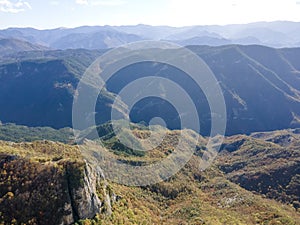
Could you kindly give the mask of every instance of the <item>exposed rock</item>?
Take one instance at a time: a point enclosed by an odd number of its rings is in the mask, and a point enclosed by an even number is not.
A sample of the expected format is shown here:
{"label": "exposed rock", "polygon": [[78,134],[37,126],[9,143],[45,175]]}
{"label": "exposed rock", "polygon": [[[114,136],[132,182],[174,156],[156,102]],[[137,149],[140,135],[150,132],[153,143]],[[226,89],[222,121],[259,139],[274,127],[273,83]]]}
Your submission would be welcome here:
{"label": "exposed rock", "polygon": [[8,223],[14,219],[20,223],[24,223],[47,224],[54,224],[69,225],[81,219],[92,218],[98,213],[107,214],[112,214],[111,204],[112,202],[111,198],[114,194],[108,189],[108,185],[104,178],[103,174],[99,168],[95,169],[87,163],[82,161],[66,161],[62,160],[58,162],[37,162],[22,157],[11,155],[6,155],[2,154],[0,158],[0,210],[3,222]]}
{"label": "exposed rock", "polygon": [[[74,222],[80,219],[92,218],[98,213],[112,214],[111,203],[111,198],[109,194],[106,190],[107,184],[103,175],[99,169],[93,169],[92,166],[87,163],[85,163],[82,173],[77,174],[77,172],[74,173],[73,169],[73,165],[68,165],[66,170],[68,186],[69,200],[67,207],[71,213],[63,217],[64,224],[69,224]],[[103,199],[100,200],[97,194],[97,191],[103,195]],[[69,220],[71,216],[74,220]]]}

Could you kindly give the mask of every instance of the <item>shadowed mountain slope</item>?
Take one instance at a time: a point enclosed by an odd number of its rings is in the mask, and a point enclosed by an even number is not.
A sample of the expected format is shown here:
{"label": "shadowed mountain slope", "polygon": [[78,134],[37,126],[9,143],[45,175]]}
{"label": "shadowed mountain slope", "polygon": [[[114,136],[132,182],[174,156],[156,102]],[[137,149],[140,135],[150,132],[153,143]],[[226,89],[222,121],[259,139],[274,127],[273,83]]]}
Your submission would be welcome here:
{"label": "shadowed mountain slope", "polygon": [[[295,128],[300,126],[300,88],[298,55],[300,55],[300,49],[276,49],[259,46],[242,46],[231,45],[220,47],[192,46],[188,47],[203,59],[215,75],[223,92],[227,109],[227,135],[260,131],[269,131],[278,129]],[[51,126],[57,128],[68,127],[72,126],[71,116],[73,99],[78,82],[87,67],[99,56],[106,51],[72,50],[65,51],[26,52],[9,55],[0,65],[0,121],[9,122],[31,126]],[[199,88],[186,74],[174,67],[160,63],[144,62],[131,65],[120,70],[107,82],[106,90],[99,95],[96,106],[96,120],[98,124],[111,120],[111,105],[116,95],[121,89],[134,80],[151,75],[167,78],[179,84],[191,97],[199,113],[201,128],[201,134],[208,135],[210,131],[210,109],[204,93]],[[158,98],[140,100],[131,110],[130,117],[134,123],[143,121],[147,124],[153,117],[158,116],[164,118],[169,129],[179,129],[178,113],[169,103]],[[120,115],[123,115],[127,108],[126,103],[118,100]],[[159,97],[167,94],[161,83],[157,88]],[[181,116],[185,117],[191,129],[195,121],[189,121],[189,112],[184,112]],[[178,100],[185,104],[185,99],[179,97]]]}

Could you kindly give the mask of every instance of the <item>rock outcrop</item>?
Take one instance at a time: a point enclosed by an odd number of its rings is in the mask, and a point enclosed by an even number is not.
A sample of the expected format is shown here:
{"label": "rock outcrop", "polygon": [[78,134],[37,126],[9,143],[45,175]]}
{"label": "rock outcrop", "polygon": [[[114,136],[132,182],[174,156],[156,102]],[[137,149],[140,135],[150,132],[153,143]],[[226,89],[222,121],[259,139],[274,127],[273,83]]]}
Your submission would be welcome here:
{"label": "rock outcrop", "polygon": [[17,223],[36,224],[57,224],[66,225],[71,224],[81,219],[92,218],[98,213],[107,214],[111,214],[111,197],[114,194],[107,190],[108,187],[101,170],[92,168],[88,163],[81,161],[76,161],[61,160],[57,162],[48,161],[44,162],[35,161],[21,157],[7,154],[8,155],[0,155],[0,210],[1,220],[6,223],[12,223],[12,221]]}
{"label": "rock outcrop", "polygon": [[[92,168],[92,166],[85,162],[84,168],[81,174],[74,174],[74,169],[73,165],[68,165],[66,169],[68,192],[69,196],[65,206],[66,209],[71,209],[69,214],[63,217],[63,224],[69,224],[74,222],[80,219],[92,218],[98,213],[104,213],[111,214],[111,199],[109,193],[107,193],[107,183],[104,178],[103,174],[100,170],[96,170]],[[101,195],[102,199],[99,199],[97,192]]]}

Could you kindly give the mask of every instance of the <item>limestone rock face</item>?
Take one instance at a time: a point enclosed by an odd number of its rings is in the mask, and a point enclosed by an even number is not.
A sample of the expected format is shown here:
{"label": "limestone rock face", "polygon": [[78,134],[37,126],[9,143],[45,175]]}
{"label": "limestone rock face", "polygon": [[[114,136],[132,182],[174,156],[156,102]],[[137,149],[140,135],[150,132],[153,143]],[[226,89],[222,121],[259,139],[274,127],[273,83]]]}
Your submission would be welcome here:
{"label": "limestone rock face", "polygon": [[[111,199],[110,195],[106,192],[107,184],[103,175],[100,170],[96,170],[92,168],[92,166],[87,163],[84,165],[84,169],[82,173],[79,177],[73,174],[69,171],[70,167],[67,167],[67,176],[69,199],[66,205],[66,214],[63,218],[63,224],[69,224],[74,222],[80,219],[92,218],[98,213],[102,213],[111,214]],[[100,200],[97,194],[97,191],[103,195],[103,199]]]}
{"label": "limestone rock face", "polygon": [[89,164],[80,160],[70,161],[63,160],[56,162],[51,161],[43,162],[35,161],[9,154],[0,154],[0,210],[3,222],[8,223],[14,219],[19,223],[38,224],[69,225],[81,219],[92,218],[98,213],[105,214],[111,214],[111,204],[114,194],[108,191],[108,185],[100,168],[95,169]]}

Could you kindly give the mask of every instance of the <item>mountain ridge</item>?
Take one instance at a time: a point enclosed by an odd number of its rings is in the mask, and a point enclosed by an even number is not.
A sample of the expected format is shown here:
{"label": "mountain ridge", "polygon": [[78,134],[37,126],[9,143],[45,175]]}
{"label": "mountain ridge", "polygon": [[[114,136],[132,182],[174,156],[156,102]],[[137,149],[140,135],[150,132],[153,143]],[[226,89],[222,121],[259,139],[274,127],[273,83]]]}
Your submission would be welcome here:
{"label": "mountain ridge", "polygon": [[[95,40],[95,36],[98,32],[97,39],[102,43],[111,36],[118,36],[118,41],[106,46],[106,48],[119,46],[121,44],[126,44],[138,40],[170,40],[176,43],[186,44],[184,40],[192,39],[198,37],[202,38],[206,37],[223,39],[228,40],[233,44],[259,44],[274,47],[299,47],[300,38],[299,34],[300,28],[300,22],[276,21],[272,22],[260,22],[247,24],[215,25],[205,25],[181,27],[140,25],[124,26],[84,26],[73,28],[61,28],[41,30],[30,28],[8,28],[0,31],[0,37],[5,38],[14,38],[52,48],[61,48],[65,49],[72,48],[79,48],[82,42],[72,43],[66,42],[67,36],[73,35],[77,36],[81,33],[81,38],[84,38],[84,42],[91,42]],[[101,49],[103,45],[94,44],[92,49]],[[196,44],[204,45],[205,40]],[[110,32],[110,35],[105,35],[105,32]]]}
{"label": "mountain ridge", "polygon": [[[207,139],[202,137],[194,154],[188,163],[177,173],[165,181],[143,187],[132,187],[114,183],[108,180],[98,171],[94,165],[84,162],[78,147],[46,140],[40,141],[15,143],[0,141],[0,185],[1,195],[0,202],[1,222],[10,223],[42,223],[69,224],[77,223],[108,224],[126,223],[131,224],[178,224],[182,223],[195,224],[222,224],[226,223],[253,224],[273,223],[285,225],[298,225],[300,216],[299,211],[299,171],[294,174],[293,169],[299,165],[299,150],[279,146],[286,141],[279,142],[272,140],[265,141],[264,138],[275,137],[294,133],[299,138],[299,129],[252,134],[258,138],[244,135],[238,135],[226,138],[221,150],[214,163],[204,171],[199,170],[200,160],[205,148]],[[107,145],[108,151],[115,153],[120,152],[115,157],[133,165],[139,165],[143,162],[151,162],[154,158],[162,159],[172,153],[172,149],[177,145],[176,139],[177,131],[169,131],[168,136],[164,143],[151,151],[147,151],[142,157],[126,152],[125,148],[112,149]],[[148,130],[134,124],[130,132],[142,138],[147,137]],[[105,124],[97,130],[102,134],[106,141],[116,142]],[[19,210],[17,200],[26,205],[25,210]],[[295,139],[289,145],[300,146],[300,139]],[[43,202],[39,208],[35,206]],[[287,159],[287,153],[292,156]],[[29,200],[28,193],[32,196]],[[158,126],[155,132],[159,132]]]}
{"label": "mountain ridge", "polygon": [[[189,49],[200,56],[212,70],[220,84],[224,94],[228,117],[227,130],[228,135],[243,133],[249,134],[256,131],[264,131],[299,127],[300,122],[299,93],[300,82],[298,78],[300,65],[297,59],[300,54],[300,48],[290,49],[276,49],[259,46],[245,46],[229,45],[220,47],[198,46],[190,46]],[[71,115],[74,90],[86,68],[99,56],[107,51],[71,50],[61,51],[53,50],[52,51],[16,53],[0,63],[0,81],[1,91],[0,103],[2,110],[0,114],[0,120],[5,123],[10,122],[32,126],[51,126],[57,128],[72,127]],[[97,110],[97,123],[102,123],[110,120],[110,106],[119,90],[125,85],[135,79],[143,77],[150,73],[165,77],[174,81],[181,85],[185,85],[184,89],[190,94],[195,103],[197,108],[202,109],[200,116],[203,135],[209,135],[209,118],[210,112],[205,97],[198,88],[187,80],[184,74],[174,68],[169,67],[162,75],[160,64],[143,63],[130,66],[119,71],[107,84],[107,91],[98,99]],[[153,99],[154,106],[161,111],[161,115],[168,115],[169,128],[178,129],[176,116],[168,106],[164,103]],[[136,106],[131,113],[132,118],[134,122],[145,121],[153,117],[147,111],[148,103],[145,101]],[[52,107],[45,105],[43,113],[40,107],[45,101],[52,104]],[[32,114],[32,108],[36,107],[35,114]],[[121,109],[127,104],[120,103]],[[12,97],[9,93],[15,93]],[[22,102],[16,104],[22,98]],[[27,93],[27,98],[23,93]]]}

